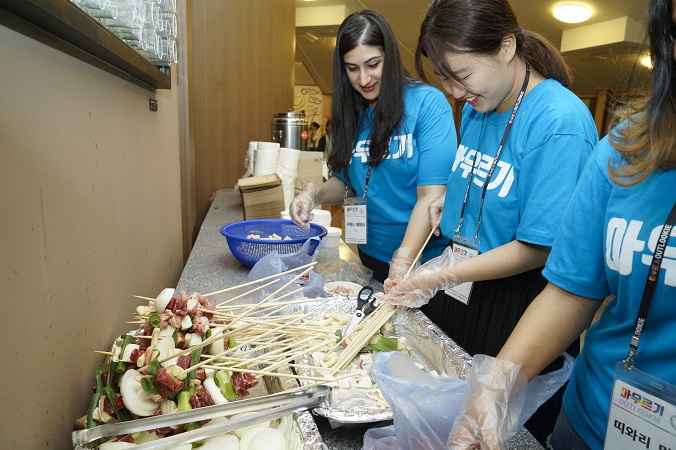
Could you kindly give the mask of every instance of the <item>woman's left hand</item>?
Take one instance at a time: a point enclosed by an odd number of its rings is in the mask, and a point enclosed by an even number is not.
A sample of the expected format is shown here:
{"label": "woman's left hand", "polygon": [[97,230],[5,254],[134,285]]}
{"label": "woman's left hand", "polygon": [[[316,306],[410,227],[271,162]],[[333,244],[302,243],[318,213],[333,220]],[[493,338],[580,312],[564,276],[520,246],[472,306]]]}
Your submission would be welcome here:
{"label": "woman's left hand", "polygon": [[387,293],[377,295],[378,300],[387,303],[414,308],[419,307],[425,304],[440,290],[449,289],[461,283],[454,270],[455,260],[452,251],[449,246],[439,257],[430,260],[409,274],[409,276],[402,282],[391,287]]}

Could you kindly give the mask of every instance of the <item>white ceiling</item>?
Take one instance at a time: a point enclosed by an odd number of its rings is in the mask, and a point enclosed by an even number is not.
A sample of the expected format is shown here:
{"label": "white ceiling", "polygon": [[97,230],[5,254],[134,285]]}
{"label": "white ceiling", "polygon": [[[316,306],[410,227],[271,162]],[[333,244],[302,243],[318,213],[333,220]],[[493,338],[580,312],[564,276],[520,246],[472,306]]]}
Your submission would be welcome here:
{"label": "white ceiling", "polygon": [[[584,93],[601,89],[623,90],[643,81],[647,78],[647,70],[637,66],[642,49],[642,45],[630,44],[617,44],[563,53],[564,57],[572,68],[575,79],[570,88],[577,93]],[[583,24],[567,24],[557,21],[550,12],[557,3],[571,3],[554,0],[509,0],[524,28],[538,32],[547,37],[555,46],[560,47],[563,30],[587,25],[627,16],[641,24],[646,22],[648,0],[584,0],[594,11],[591,19]],[[406,68],[414,75],[413,58],[421,22],[430,0],[296,0],[297,8],[318,6],[345,5],[349,13],[366,8],[380,12],[388,21],[396,33]],[[326,95],[332,92],[332,55],[338,26],[330,26],[297,28],[296,45],[296,84],[317,85]]]}

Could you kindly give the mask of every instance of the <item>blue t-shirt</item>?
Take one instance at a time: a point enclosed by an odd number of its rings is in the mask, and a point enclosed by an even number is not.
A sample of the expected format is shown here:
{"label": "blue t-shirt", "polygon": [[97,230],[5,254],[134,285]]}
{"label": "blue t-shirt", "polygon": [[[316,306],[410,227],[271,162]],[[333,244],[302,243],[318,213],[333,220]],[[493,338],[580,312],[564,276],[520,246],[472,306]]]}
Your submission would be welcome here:
{"label": "blue t-shirt", "polygon": [[[551,283],[574,294],[600,301],[611,294],[617,296],[609,302],[600,318],[587,331],[583,348],[578,358],[564,398],[564,410],[576,431],[592,449],[602,449],[605,435],[615,364],[626,358],[657,238],[676,199],[676,170],[656,172],[635,186],[622,187],[612,182],[609,175],[608,163],[617,164],[621,155],[611,147],[607,137],[599,143],[594,157],[584,171],[566,212],[543,274]],[[676,385],[676,227],[671,231],[650,309],[640,340],[639,351],[635,358],[636,368]]]}
{"label": "blue t-shirt", "polygon": [[[598,140],[598,135],[591,113],[581,100],[557,81],[548,79],[535,86],[523,99],[487,188],[481,220],[479,239],[482,253],[517,239],[531,244],[551,246],[564,210],[584,165]],[[469,176],[474,165],[473,175],[461,232],[464,237],[473,239],[476,230],[481,196],[485,181],[512,111],[479,113],[468,104],[464,107],[460,134],[461,140],[447,185],[446,198],[441,221],[441,229],[447,240],[452,238],[459,221]]]}
{"label": "blue t-shirt", "polygon": [[[452,112],[449,102],[437,88],[421,83],[404,85],[405,112],[399,129],[392,137],[390,143],[390,156],[371,171],[367,194],[367,244],[358,246],[369,256],[389,263],[394,252],[401,244],[414,206],[417,200],[417,187],[427,185],[444,185],[450,171],[457,142]],[[367,112],[368,122],[357,138],[348,170],[349,183],[342,174],[335,174],[361,197],[364,192],[368,168],[370,127],[373,111],[369,108]],[[436,239],[428,244],[425,254],[426,258],[439,256],[448,239]]]}

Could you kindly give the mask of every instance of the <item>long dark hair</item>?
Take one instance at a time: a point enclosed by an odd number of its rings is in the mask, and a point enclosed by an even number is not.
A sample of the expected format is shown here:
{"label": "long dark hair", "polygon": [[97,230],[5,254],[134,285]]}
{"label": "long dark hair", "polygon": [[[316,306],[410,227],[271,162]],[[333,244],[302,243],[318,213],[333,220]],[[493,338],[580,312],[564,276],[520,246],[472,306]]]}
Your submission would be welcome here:
{"label": "long dark hair", "polygon": [[676,168],[676,63],[674,59],[674,42],[676,31],[672,18],[672,0],[652,0],[649,7],[648,30],[652,64],[652,85],[649,95],[633,104],[631,108],[618,115],[618,120],[627,122],[628,126],[618,128],[609,135],[610,142],[624,157],[626,163],[616,168],[610,167],[610,175],[616,183],[626,186],[636,184],[643,180],[657,168],[668,170]]}
{"label": "long dark hair", "polygon": [[483,56],[493,56],[499,51],[503,38],[512,33],[516,39],[516,54],[522,57],[533,69],[546,78],[554,78],[567,87],[572,81],[571,71],[556,48],[545,38],[537,33],[525,30],[520,26],[508,0],[434,0],[431,5],[422,23],[415,58],[416,70],[423,80],[427,80],[422,63],[422,57],[428,57],[434,68],[441,76],[461,82],[447,64],[445,56],[447,52],[462,53],[471,53]]}
{"label": "long dark hair", "polygon": [[329,156],[329,164],[334,171],[346,174],[351,158],[353,148],[360,131],[364,127],[368,105],[366,101],[351,85],[344,66],[344,55],[358,46],[372,46],[381,48],[384,54],[382,75],[380,89],[369,134],[369,165],[376,166],[388,156],[391,136],[398,126],[404,114],[403,86],[410,81],[401,61],[397,40],[391,28],[382,15],[370,10],[362,10],[352,14],[344,20],[338,31],[333,63],[332,133],[333,151]]}

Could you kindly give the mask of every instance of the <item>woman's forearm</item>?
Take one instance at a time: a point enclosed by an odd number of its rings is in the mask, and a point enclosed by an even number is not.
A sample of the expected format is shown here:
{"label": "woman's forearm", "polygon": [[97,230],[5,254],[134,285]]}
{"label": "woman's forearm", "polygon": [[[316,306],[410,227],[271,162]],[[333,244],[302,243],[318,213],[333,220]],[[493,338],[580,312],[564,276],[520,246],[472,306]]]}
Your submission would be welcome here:
{"label": "woman's forearm", "polygon": [[336,177],[332,177],[320,186],[319,194],[317,199],[320,204],[343,204],[345,188],[345,183]]}
{"label": "woman's forearm", "polygon": [[491,280],[516,275],[543,266],[546,262],[550,248],[527,244],[520,241],[513,241],[474,257],[457,263],[454,270],[458,279],[463,282]]}
{"label": "woman's forearm", "polygon": [[429,186],[419,186],[417,192],[417,200],[410,217],[406,231],[399,248],[408,248],[415,252],[414,257],[425,242],[431,230],[428,217],[428,208],[430,203],[445,193],[446,185],[431,185]]}
{"label": "woman's forearm", "polygon": [[507,341],[496,358],[522,364],[521,370],[530,380],[536,376],[571,344],[590,324],[596,312],[602,303],[601,299],[591,299],[577,296],[557,287],[550,282],[543,291],[531,304],[523,315]]}

